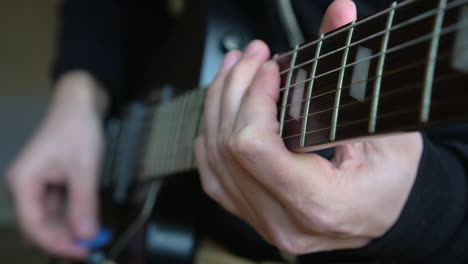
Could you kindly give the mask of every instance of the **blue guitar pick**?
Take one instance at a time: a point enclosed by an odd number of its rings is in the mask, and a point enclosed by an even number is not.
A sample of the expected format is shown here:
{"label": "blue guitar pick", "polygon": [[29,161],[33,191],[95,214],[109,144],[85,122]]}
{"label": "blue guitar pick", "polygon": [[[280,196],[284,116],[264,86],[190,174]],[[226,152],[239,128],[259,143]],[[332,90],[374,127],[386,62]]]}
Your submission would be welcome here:
{"label": "blue guitar pick", "polygon": [[112,237],[111,231],[106,228],[101,228],[101,229],[98,233],[93,239],[89,240],[77,240],[76,243],[77,246],[87,249],[89,251],[95,251],[100,249],[104,247],[111,241]]}

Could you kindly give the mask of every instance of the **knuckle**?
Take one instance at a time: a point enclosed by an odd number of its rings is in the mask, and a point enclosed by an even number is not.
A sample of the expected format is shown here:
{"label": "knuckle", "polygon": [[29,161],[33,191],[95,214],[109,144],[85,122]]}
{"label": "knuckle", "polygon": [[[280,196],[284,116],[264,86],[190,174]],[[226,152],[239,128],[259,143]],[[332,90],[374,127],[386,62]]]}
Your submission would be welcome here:
{"label": "knuckle", "polygon": [[309,231],[318,232],[328,234],[333,233],[337,233],[340,225],[340,221],[338,219],[338,215],[332,212],[328,212],[325,210],[317,209],[319,210],[310,210],[302,211],[302,217],[305,221],[303,223],[301,227]]}
{"label": "knuckle", "polygon": [[247,125],[238,131],[235,135],[232,142],[230,144],[234,154],[239,157],[248,160],[254,159],[264,151],[264,145],[261,138],[254,130],[252,126]]}

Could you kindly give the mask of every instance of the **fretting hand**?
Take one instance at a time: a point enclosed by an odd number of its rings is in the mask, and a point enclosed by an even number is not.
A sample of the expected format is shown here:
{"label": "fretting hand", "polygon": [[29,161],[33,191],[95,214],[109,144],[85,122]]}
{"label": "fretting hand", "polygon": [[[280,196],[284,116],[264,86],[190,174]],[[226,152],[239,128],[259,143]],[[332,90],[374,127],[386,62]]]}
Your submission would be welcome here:
{"label": "fretting hand", "polygon": [[[267,61],[270,55],[267,46],[259,41],[253,41],[243,53],[234,50],[228,54],[216,78],[207,91],[204,116],[205,124],[203,133],[195,142],[196,158],[205,192],[230,212],[249,223],[265,240],[287,253],[296,255],[328,250],[358,248],[383,235],[396,222],[408,197],[417,173],[418,165],[423,148],[421,135],[417,133],[395,135],[337,147],[335,157],[329,161],[317,155],[292,153],[286,149],[278,134],[277,107],[280,80],[278,65],[272,61]],[[336,0],[328,9],[321,28],[323,33],[354,20],[356,16],[355,6],[351,0]]]}

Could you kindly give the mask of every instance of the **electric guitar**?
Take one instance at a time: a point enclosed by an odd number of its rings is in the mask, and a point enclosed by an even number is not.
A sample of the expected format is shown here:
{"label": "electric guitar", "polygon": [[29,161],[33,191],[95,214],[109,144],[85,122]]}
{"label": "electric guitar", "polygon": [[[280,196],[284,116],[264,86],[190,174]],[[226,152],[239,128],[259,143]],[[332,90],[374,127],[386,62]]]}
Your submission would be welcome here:
{"label": "electric guitar", "polygon": [[[278,110],[279,134],[288,149],[295,152],[308,152],[374,136],[422,129],[433,126],[468,120],[468,0],[407,0],[394,3],[382,11],[351,23],[329,33],[320,36],[317,40],[294,47],[291,51],[275,55],[274,59],[280,66],[281,83]],[[103,186],[115,186],[110,193],[112,201],[123,206],[141,204],[130,226],[116,227],[124,232],[116,240],[109,254],[116,259],[131,242],[137,240],[146,245],[153,243],[158,244],[140,232],[144,227],[152,233],[148,220],[153,216],[154,203],[162,181],[195,170],[192,144],[202,128],[203,103],[205,90],[197,89],[155,106],[139,105],[132,107],[118,130],[116,143],[109,148],[109,163],[115,168],[103,178]],[[182,256],[196,247],[194,237],[180,238],[178,245]],[[188,263],[191,257],[181,257],[179,261],[161,263]],[[147,258],[141,257],[131,263],[150,263]],[[169,247],[172,240],[168,239],[165,245]]]}

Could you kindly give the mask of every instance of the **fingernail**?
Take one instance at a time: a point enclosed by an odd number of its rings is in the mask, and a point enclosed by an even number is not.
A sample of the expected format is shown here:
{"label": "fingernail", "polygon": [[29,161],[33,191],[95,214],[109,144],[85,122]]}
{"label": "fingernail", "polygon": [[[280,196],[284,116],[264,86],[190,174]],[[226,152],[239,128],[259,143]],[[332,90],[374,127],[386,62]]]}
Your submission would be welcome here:
{"label": "fingernail", "polygon": [[270,60],[266,62],[265,62],[262,67],[264,71],[266,71],[270,69],[275,63],[276,65],[276,62]]}
{"label": "fingernail", "polygon": [[260,45],[259,45],[258,41],[254,41],[250,43],[247,47],[245,51],[245,55],[250,56],[256,54],[258,50]]}
{"label": "fingernail", "polygon": [[79,223],[78,230],[79,234],[84,238],[91,238],[95,236],[96,230],[95,224],[91,220],[87,219],[82,219]]}

